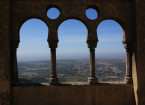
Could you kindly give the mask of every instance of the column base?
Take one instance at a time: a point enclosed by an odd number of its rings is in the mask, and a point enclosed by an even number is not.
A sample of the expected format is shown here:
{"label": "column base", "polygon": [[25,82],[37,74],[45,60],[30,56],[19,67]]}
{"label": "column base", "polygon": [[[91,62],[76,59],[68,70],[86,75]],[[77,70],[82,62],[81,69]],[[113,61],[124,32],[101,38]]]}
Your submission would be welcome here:
{"label": "column base", "polygon": [[132,78],[127,76],[126,78],[125,76],[125,80],[127,84],[133,84],[133,79]]}
{"label": "column base", "polygon": [[90,85],[94,85],[98,84],[98,79],[95,77],[90,77],[89,76],[88,81]]}
{"label": "column base", "polygon": [[59,85],[60,84],[58,80],[58,78],[50,78],[50,84],[53,85]]}

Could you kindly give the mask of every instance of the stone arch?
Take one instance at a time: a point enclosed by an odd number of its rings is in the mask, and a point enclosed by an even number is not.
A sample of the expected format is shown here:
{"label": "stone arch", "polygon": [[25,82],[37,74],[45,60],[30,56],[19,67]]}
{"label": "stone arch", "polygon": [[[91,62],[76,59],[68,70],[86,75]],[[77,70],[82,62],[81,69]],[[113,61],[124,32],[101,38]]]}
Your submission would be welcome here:
{"label": "stone arch", "polygon": [[[43,70],[47,73],[46,74],[44,77],[39,74],[39,72],[36,72],[39,70],[37,63],[38,62],[50,59],[48,49],[47,39],[48,37],[48,27],[46,23],[40,19],[36,18],[30,18],[24,22],[20,28],[19,35],[20,39],[20,43],[18,48],[17,51],[17,64],[18,70],[17,68],[19,81],[21,83],[27,84],[28,83],[36,83],[47,82],[49,81],[44,78],[48,78],[48,74],[50,74],[48,70],[49,69]],[[24,62],[28,62],[30,63],[25,63],[25,67],[21,66]],[[28,74],[27,71],[30,75],[31,73],[31,76],[27,75]],[[43,65],[48,67],[50,67],[47,65]],[[35,68],[37,71],[33,71]],[[25,70],[24,68],[28,67]],[[28,80],[26,79],[29,78]],[[28,69],[29,69],[28,71],[27,70]],[[33,66],[30,66],[31,65]]]}
{"label": "stone arch", "polygon": [[[113,82],[111,81],[117,82],[115,81],[114,80],[115,77],[118,83],[124,83],[125,78],[126,70],[127,69],[125,65],[126,65],[125,59],[126,57],[126,52],[124,46],[124,41],[125,33],[124,29],[119,22],[113,19],[106,19],[102,21],[101,21],[97,28],[97,33],[99,41],[96,53],[97,55],[97,59],[99,60],[103,59],[102,60],[107,63],[108,61],[108,64],[112,65],[113,68],[116,68],[116,72],[112,69],[111,68],[106,66],[106,70],[104,67],[103,71],[104,71],[103,75],[105,75],[106,73],[104,72],[108,72],[108,77],[107,76],[100,76],[101,74],[96,75],[99,76],[100,80],[103,81],[108,81]],[[121,69],[117,63],[113,63],[112,61],[120,62],[121,66],[122,64]],[[107,67],[108,69],[110,71],[107,71]],[[110,74],[110,78],[109,76]],[[102,80],[101,79],[102,77]],[[105,79],[106,78],[108,79]]]}
{"label": "stone arch", "polygon": [[[88,58],[88,51],[89,53],[87,46],[87,40],[88,30],[85,24],[81,21],[75,18],[70,18],[72,19],[67,19],[63,22],[60,25],[58,29],[58,35],[59,41],[57,51],[58,56],[58,72],[59,80],[63,82],[66,81],[71,82],[69,83],[78,82],[86,82],[87,80],[88,75],[85,75],[81,74],[82,68],[80,70],[79,67],[81,62],[84,63],[84,60],[82,59],[86,59],[85,62],[86,63],[88,64],[89,59]],[[60,65],[63,61],[66,62],[66,67],[67,65],[67,61],[68,61],[68,65],[72,64],[71,63],[72,62],[76,63],[72,65],[72,70],[71,68],[67,68],[68,73],[63,73],[59,72],[59,70],[62,71],[63,71]],[[87,68],[86,72],[88,72],[88,73],[85,74],[89,74],[89,71]],[[60,76],[64,74],[66,76],[62,77]],[[77,66],[78,66],[78,68],[74,67]],[[62,61],[61,63],[59,62]],[[79,72],[81,73],[78,73]],[[70,64],[69,63],[70,62]]]}

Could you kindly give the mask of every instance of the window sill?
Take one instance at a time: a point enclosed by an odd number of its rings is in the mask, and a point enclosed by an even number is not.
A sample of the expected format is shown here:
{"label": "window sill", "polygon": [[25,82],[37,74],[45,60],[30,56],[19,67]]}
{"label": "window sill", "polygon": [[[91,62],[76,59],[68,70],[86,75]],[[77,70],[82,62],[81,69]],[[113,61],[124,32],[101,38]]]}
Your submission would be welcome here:
{"label": "window sill", "polygon": [[110,86],[115,85],[113,86],[117,85],[115,86],[120,85],[118,86],[123,85],[131,85],[133,84],[128,84],[124,81],[120,81],[122,82],[101,82],[94,84],[93,85],[88,83],[89,82],[61,82],[60,84],[54,85],[52,85],[49,83],[44,82],[46,83],[21,83],[19,82],[12,85],[15,86],[19,86],[17,87],[21,86],[19,87],[23,86],[21,87],[25,86],[23,87],[28,86],[28,87],[31,86],[35,87],[36,85],[36,87],[39,86]]}

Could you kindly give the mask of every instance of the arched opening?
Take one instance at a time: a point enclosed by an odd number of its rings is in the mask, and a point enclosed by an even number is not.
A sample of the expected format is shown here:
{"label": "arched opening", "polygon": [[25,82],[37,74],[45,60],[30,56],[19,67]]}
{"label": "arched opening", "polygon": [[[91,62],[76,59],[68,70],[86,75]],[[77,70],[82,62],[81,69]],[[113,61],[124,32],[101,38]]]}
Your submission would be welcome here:
{"label": "arched opening", "polygon": [[97,9],[90,7],[92,8],[87,8],[85,12],[86,17],[90,20],[96,20],[97,19],[99,14],[98,13]]}
{"label": "arched opening", "polygon": [[19,31],[20,37],[20,42],[19,47],[17,50],[18,71],[18,76],[20,83],[38,83],[47,82],[49,81],[48,77],[49,77],[50,66],[48,65],[50,64],[48,60],[50,59],[49,55],[50,55],[48,47],[47,39],[48,35],[48,28],[47,26],[42,20],[33,18],[34,19],[30,19],[25,22],[24,23],[20,28],[20,33]]}
{"label": "arched opening", "polygon": [[60,82],[78,83],[87,82],[88,78],[89,70],[89,57],[88,59],[89,52],[88,50],[86,40],[87,42],[87,37],[88,31],[86,27],[81,21],[74,19],[69,19],[65,21],[59,26],[58,31],[59,41],[57,53],[57,63],[58,75]]}
{"label": "arched opening", "polygon": [[99,40],[98,45],[96,51],[97,64],[96,67],[96,76],[97,76],[99,81],[102,82],[112,82],[117,83],[121,82],[121,84],[124,80],[126,69],[125,62],[126,52],[123,43],[124,32],[125,33],[123,29],[117,21],[109,19],[111,20],[105,20],[100,23],[97,29],[98,38]]}
{"label": "arched opening", "polygon": [[57,19],[60,15],[61,13],[59,9],[55,7],[52,7],[48,9],[47,13],[47,17],[52,20],[53,20]]}

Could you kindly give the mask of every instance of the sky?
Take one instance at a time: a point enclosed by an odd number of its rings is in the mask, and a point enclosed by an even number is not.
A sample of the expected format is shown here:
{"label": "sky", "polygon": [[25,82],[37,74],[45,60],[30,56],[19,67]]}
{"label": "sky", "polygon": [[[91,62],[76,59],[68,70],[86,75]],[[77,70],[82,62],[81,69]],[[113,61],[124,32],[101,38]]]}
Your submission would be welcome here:
{"label": "sky", "polygon": [[[20,33],[19,31],[20,37],[20,42],[19,47],[17,51],[17,57],[18,61],[29,60],[45,60],[50,59],[50,50],[47,41],[48,36],[49,32],[49,27],[42,21],[38,19],[34,18],[26,21],[20,28]],[[57,51],[57,59],[75,58],[79,58],[79,57],[83,58],[87,58],[89,55],[89,51],[88,47],[86,43],[88,32],[87,28],[84,23],[78,20],[74,19],[68,19],[61,24],[58,29],[58,33],[59,41]],[[122,43],[123,37],[124,32],[122,28],[116,21],[112,20],[103,20],[96,28],[96,32],[98,36],[99,40],[96,50],[96,57],[100,58],[103,57],[120,57],[124,56],[125,52],[125,50]],[[87,10],[86,14],[87,18],[91,21],[97,21],[97,13],[92,13],[95,12],[91,9],[89,13]],[[56,10],[51,9],[51,11],[47,13],[48,18],[55,19],[58,17],[60,13],[55,11]],[[54,16],[56,15],[57,17]]]}

